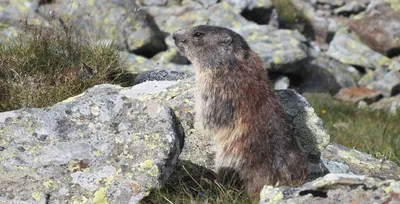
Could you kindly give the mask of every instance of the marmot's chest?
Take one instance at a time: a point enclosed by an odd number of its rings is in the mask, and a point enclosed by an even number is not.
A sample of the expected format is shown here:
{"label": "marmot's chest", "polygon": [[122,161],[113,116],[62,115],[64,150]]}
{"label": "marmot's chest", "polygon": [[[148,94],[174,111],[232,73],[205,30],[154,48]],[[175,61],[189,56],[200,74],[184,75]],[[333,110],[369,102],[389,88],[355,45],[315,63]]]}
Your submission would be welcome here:
{"label": "marmot's chest", "polygon": [[197,114],[199,114],[202,124],[205,128],[210,129],[233,126],[237,110],[238,106],[238,101],[231,98],[227,97],[226,90],[222,90],[218,89],[207,89],[199,90],[196,103],[197,109]]}

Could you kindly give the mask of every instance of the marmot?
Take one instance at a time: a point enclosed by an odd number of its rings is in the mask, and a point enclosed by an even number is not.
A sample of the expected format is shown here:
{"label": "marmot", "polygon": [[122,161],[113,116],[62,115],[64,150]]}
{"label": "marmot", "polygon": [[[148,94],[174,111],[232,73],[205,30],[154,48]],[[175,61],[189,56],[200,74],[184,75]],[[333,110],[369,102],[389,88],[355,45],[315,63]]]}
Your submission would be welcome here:
{"label": "marmot", "polygon": [[277,96],[267,75],[266,70],[260,57],[250,49],[247,43],[241,35],[227,28],[201,25],[199,26],[181,29],[173,33],[173,38],[181,53],[191,61],[195,68],[195,78],[197,91],[196,96],[196,120],[200,123],[206,134],[210,134],[215,138],[217,147],[215,166],[217,170],[218,177],[225,177],[227,172],[234,172],[239,178],[248,195],[257,200],[264,185],[277,185],[296,186],[302,184],[307,177],[308,163],[307,157],[294,137],[291,125],[286,120],[284,111],[279,102]]}

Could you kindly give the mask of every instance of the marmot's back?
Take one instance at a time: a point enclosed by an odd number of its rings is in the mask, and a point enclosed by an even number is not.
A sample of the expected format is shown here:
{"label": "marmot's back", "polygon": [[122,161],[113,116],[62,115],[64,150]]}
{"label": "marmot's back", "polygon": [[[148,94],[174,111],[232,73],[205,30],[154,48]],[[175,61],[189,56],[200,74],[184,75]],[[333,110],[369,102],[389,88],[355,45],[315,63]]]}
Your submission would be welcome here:
{"label": "marmot's back", "polygon": [[280,104],[264,69],[262,61],[258,55],[251,50],[243,38],[238,34],[228,29],[214,26],[198,26],[177,31],[172,35],[179,50],[193,63],[196,70],[196,83],[197,87],[196,106],[196,117],[204,129],[205,134],[210,134],[214,136],[217,144],[216,167],[221,177],[227,177],[226,172],[238,174],[249,195],[257,199],[261,190],[264,185],[285,185],[294,186],[302,184],[305,180],[307,175],[307,158],[294,137],[291,125],[286,121],[284,111]]}

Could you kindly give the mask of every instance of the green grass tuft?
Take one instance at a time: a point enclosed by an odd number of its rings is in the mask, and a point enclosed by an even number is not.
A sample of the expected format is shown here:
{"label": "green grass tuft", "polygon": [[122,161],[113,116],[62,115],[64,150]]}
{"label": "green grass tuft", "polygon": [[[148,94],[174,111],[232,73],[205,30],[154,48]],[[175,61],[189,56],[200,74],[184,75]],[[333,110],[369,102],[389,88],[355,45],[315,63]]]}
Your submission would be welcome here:
{"label": "green grass tuft", "polygon": [[97,84],[117,82],[118,76],[123,73],[125,63],[121,58],[112,43],[95,45],[78,37],[67,29],[50,28],[45,26],[40,26],[27,29],[14,40],[7,41],[0,44],[0,112],[17,109],[25,107],[43,107],[48,106],[78,94],[91,87]]}
{"label": "green grass tuft", "polygon": [[400,119],[400,115],[391,115],[384,111],[378,110],[361,109],[357,108],[357,105],[343,103],[333,100],[328,94],[307,94],[306,97],[315,110],[318,115],[322,119],[327,130],[331,137],[331,141],[339,143],[346,146],[372,155],[378,158],[383,158],[388,159],[400,165],[400,127],[399,123]]}

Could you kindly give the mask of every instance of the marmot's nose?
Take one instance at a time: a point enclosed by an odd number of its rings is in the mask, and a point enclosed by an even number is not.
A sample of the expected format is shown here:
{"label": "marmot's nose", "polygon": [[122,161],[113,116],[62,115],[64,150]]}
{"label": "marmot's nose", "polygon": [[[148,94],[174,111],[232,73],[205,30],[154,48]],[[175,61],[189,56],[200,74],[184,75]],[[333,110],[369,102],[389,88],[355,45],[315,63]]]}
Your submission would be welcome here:
{"label": "marmot's nose", "polygon": [[174,32],[172,35],[173,40],[176,42],[186,43],[187,41],[187,40],[184,35],[185,34],[185,30],[181,29],[179,30]]}

